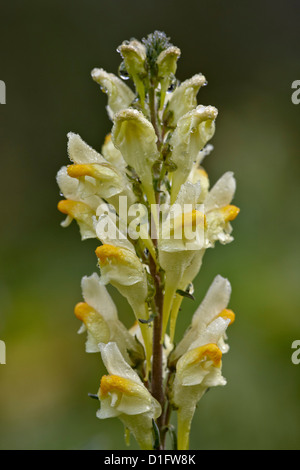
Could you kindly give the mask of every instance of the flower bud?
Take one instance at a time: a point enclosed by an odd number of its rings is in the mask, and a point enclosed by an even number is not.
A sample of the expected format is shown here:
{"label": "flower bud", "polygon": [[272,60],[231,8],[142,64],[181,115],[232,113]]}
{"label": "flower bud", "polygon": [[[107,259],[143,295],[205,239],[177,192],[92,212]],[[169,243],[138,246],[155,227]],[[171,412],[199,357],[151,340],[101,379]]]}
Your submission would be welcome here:
{"label": "flower bud", "polygon": [[158,57],[156,62],[157,64],[158,72],[157,76],[161,86],[160,109],[162,109],[164,104],[166,93],[176,72],[177,65],[177,61],[181,53],[180,49],[174,46],[171,46],[161,52]]}
{"label": "flower bud", "polygon": [[145,91],[143,79],[145,79],[146,75],[145,65],[146,55],[146,50],[143,44],[136,40],[133,40],[129,42],[124,42],[117,48],[124,60],[125,66],[127,71],[129,75],[132,79],[136,87],[137,92],[140,98],[142,107],[144,107]]}

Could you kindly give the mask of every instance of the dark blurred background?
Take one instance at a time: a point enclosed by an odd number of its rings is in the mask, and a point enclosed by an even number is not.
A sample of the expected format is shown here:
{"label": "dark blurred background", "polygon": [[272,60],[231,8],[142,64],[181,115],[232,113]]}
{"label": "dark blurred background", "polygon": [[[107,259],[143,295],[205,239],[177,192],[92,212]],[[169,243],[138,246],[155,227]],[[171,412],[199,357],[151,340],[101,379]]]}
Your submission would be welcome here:
{"label": "dark blurred background", "polygon": [[[213,184],[226,170],[234,170],[238,186],[234,203],[242,209],[234,225],[235,242],[225,247],[219,245],[206,253],[203,267],[195,286],[196,304],[186,299],[180,318],[177,339],[181,335],[215,275],[220,274],[230,279],[233,289],[230,307],[237,313],[237,321],[229,330],[231,350],[224,358],[223,370],[229,385],[210,391],[200,403],[193,423],[191,449],[298,449],[300,440],[300,367],[291,363],[292,341],[300,339],[299,238],[299,143],[300,106],[291,104],[292,82],[300,78],[299,46],[300,38],[300,1],[177,0],[169,1],[36,0],[7,2],[1,1],[0,77],[7,85],[7,104],[0,107],[1,208],[0,338],[7,343],[7,365],[0,365],[0,449],[125,449],[122,425],[118,420],[100,421],[94,417],[99,404],[86,395],[97,392],[103,371],[100,356],[84,354],[84,337],[76,335],[80,324],[73,314],[74,304],[81,300],[80,277],[96,271],[95,240],[81,242],[76,224],[65,230],[59,225],[63,217],[55,208],[60,197],[55,178],[58,169],[67,163],[66,133],[73,130],[98,150],[111,126],[105,110],[106,98],[89,76],[96,65],[116,74],[121,59],[115,49],[124,40],[133,37],[140,39],[156,29],[163,30],[182,51],[177,76],[181,81],[199,72],[205,73],[209,85],[199,93],[199,103],[215,105],[219,110],[213,152],[204,163]],[[133,323],[133,314],[119,296],[111,290],[119,307],[119,315],[128,327]]]}

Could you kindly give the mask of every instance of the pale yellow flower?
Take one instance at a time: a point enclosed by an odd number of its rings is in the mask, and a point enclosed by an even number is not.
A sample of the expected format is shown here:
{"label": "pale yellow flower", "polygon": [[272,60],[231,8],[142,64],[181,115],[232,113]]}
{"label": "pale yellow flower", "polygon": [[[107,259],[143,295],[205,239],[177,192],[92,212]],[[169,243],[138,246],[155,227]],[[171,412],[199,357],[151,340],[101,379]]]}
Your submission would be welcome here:
{"label": "pale yellow flower", "polygon": [[82,321],[82,326],[79,331],[81,333],[87,331],[86,352],[91,353],[99,353],[99,343],[115,342],[126,361],[131,363],[131,358],[143,358],[143,353],[141,345],[135,340],[134,336],[130,333],[119,319],[116,307],[107,290],[96,273],[83,277],[81,284],[84,301],[77,304],[74,311],[77,318]]}
{"label": "pale yellow flower", "polygon": [[144,385],[138,375],[126,362],[115,343],[101,344],[100,349],[104,364],[109,374],[102,377],[98,395],[101,403],[101,408],[96,415],[100,419],[104,419],[114,417],[118,417],[123,423],[125,427],[132,433],[142,449],[149,450],[153,448],[152,429],[152,420],[158,418],[161,413],[161,408],[159,404],[151,395]]}
{"label": "pale yellow flower", "polygon": [[[121,294],[126,298],[134,313],[137,321],[149,321],[149,313],[147,301],[148,291],[147,277],[145,268],[135,253],[128,249],[106,244],[96,248],[96,253],[101,273],[101,280],[103,284],[111,284],[118,289]],[[140,326],[144,341],[146,351],[147,367],[147,372],[149,372],[151,361],[152,350],[151,343],[151,326],[145,323],[140,322]]]}

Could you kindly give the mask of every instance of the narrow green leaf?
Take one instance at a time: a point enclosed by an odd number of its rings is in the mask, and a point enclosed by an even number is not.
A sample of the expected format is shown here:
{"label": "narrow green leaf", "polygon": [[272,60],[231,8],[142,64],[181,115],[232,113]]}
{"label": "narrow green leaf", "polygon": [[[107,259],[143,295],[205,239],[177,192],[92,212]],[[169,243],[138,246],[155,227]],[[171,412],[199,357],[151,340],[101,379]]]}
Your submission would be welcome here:
{"label": "narrow green leaf", "polygon": [[190,299],[193,300],[195,300],[194,296],[191,294],[189,292],[178,289],[176,292],[177,294]]}
{"label": "narrow green leaf", "polygon": [[88,396],[93,399],[99,400],[99,398],[97,394],[88,393]]}
{"label": "narrow green leaf", "polygon": [[160,446],[160,433],[157,425],[154,419],[152,419],[152,424],[154,440],[154,450],[158,450]]}

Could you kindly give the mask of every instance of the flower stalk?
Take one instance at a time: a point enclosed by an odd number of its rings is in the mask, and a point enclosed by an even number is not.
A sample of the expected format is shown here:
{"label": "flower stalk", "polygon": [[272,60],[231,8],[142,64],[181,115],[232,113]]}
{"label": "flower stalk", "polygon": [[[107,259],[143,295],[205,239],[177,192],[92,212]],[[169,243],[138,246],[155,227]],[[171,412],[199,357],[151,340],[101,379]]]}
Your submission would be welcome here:
{"label": "flower stalk", "polygon": [[[175,76],[180,50],[172,45],[164,33],[156,31],[141,41],[134,39],[123,42],[118,49],[121,55],[120,78],[97,67],[92,72],[92,78],[108,96],[107,112],[113,123],[111,134],[106,137],[100,153],[91,148],[77,134],[69,133],[68,150],[71,164],[58,172],[57,181],[65,199],[59,202],[58,210],[67,216],[62,225],[67,226],[75,219],[79,226],[82,239],[95,238],[98,242],[95,251],[100,271],[82,279],[83,302],[77,302],[75,315],[82,324],[79,332],[87,334],[86,353],[100,353],[108,374],[102,377],[97,395],[101,405],[97,415],[100,420],[117,417],[124,423],[126,440],[131,433],[142,449],[166,449],[168,433],[175,449],[187,450],[195,407],[208,388],[226,384],[222,374],[222,357],[228,350],[226,331],[235,318],[228,306],[231,289],[229,281],[218,275],[200,306],[196,310],[189,327],[175,347],[177,319],[185,298],[193,299],[193,283],[200,270],[205,252],[217,242],[224,244],[233,241],[231,224],[240,210],[231,204],[235,189],[235,180],[231,172],[226,173],[211,189],[208,176],[201,164],[212,148],[208,143],[213,136],[218,113],[215,107],[198,105],[197,94],[207,81],[201,73],[180,84]],[[120,322],[116,306],[105,288],[110,283],[127,301],[133,312],[134,324],[129,330]],[[177,415],[177,432],[169,422],[174,411]],[[134,90],[123,81],[131,78]]]}

